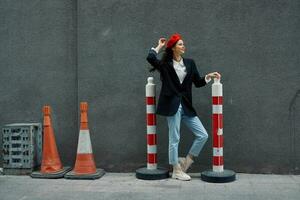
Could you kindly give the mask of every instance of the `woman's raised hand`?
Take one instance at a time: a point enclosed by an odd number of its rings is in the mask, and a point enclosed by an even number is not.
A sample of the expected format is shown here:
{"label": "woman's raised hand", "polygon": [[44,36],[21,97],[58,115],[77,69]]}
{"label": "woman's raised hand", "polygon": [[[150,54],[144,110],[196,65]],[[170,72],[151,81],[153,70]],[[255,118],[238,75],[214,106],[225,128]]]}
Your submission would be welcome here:
{"label": "woman's raised hand", "polygon": [[156,48],[155,49],[156,52],[158,53],[166,44],[166,39],[165,38],[161,38],[158,40],[158,44]]}
{"label": "woman's raised hand", "polygon": [[161,48],[165,46],[166,44],[166,38],[160,38],[158,42],[158,46]]}

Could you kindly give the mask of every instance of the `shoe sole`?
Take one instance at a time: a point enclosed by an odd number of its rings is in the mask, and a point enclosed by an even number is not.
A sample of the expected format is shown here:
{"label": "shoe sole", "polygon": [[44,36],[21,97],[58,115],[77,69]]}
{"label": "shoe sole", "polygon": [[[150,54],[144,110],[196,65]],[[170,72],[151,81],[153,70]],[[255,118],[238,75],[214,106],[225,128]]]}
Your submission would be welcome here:
{"label": "shoe sole", "polygon": [[183,181],[190,181],[192,179],[181,179],[177,177],[173,177],[172,175],[172,179],[175,179]]}

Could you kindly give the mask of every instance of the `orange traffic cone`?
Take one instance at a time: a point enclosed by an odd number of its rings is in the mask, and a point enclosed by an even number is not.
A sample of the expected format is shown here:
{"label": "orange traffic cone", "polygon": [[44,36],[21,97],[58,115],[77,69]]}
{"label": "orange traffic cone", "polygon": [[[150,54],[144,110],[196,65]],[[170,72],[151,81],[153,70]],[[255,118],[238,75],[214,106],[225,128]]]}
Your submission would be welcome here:
{"label": "orange traffic cone", "polygon": [[97,179],[104,175],[104,173],[105,173],[103,169],[97,169],[95,164],[90,137],[90,135],[88,127],[88,119],[87,114],[88,106],[87,102],[81,102],[80,106],[81,114],[80,130],[78,143],[77,154],[75,165],[74,169],[70,172],[65,175],[65,178],[72,179]]}
{"label": "orange traffic cone", "polygon": [[42,158],[41,171],[37,172],[33,172],[31,175],[32,178],[59,178],[64,177],[65,173],[69,171],[70,171],[70,167],[63,167],[59,156],[55,140],[54,131],[52,126],[50,114],[51,114],[51,110],[50,106],[44,106],[43,109],[44,116],[43,133],[43,151]]}

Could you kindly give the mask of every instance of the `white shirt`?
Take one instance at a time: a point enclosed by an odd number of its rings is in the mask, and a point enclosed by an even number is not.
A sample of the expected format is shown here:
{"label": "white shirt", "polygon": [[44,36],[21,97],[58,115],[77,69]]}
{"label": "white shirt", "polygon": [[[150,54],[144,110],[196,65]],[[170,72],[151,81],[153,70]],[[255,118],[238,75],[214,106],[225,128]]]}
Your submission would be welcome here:
{"label": "white shirt", "polygon": [[177,61],[173,59],[173,64],[174,70],[175,70],[178,77],[180,81],[180,83],[182,83],[187,73],[186,71],[186,67],[183,62],[183,59],[181,59],[178,63]]}
{"label": "white shirt", "polygon": [[[177,61],[173,59],[173,66],[179,79],[181,84],[182,84],[183,81],[187,73],[186,71],[186,67],[183,62],[183,59],[181,59],[178,63]],[[205,78],[206,83],[210,82],[211,80],[211,78],[206,75]],[[156,49],[154,47],[150,48],[155,51],[157,53],[158,53]]]}

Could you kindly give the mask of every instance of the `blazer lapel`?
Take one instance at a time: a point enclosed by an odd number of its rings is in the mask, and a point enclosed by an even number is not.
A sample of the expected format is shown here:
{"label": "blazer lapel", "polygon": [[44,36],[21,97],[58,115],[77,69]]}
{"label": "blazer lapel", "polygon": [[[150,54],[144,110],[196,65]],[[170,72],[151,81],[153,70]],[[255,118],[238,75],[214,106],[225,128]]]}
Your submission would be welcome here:
{"label": "blazer lapel", "polygon": [[173,78],[174,78],[178,81],[176,81],[178,85],[182,85],[180,83],[180,81],[176,72],[173,66],[173,60],[172,60],[168,62],[168,65],[172,74]]}
{"label": "blazer lapel", "polygon": [[189,63],[183,58],[182,57],[183,61],[184,65],[185,65],[187,74],[186,75],[182,83],[182,86],[184,84],[189,77],[190,75],[191,77],[191,67]]}

